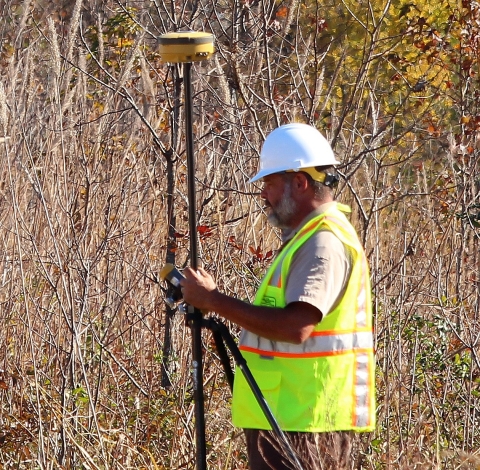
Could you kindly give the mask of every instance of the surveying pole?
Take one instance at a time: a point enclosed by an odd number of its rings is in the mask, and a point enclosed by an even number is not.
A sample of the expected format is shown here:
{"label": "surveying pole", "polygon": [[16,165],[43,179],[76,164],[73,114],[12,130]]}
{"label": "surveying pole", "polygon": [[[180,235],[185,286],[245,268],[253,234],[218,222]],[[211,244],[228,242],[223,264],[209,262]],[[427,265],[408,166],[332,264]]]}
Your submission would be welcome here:
{"label": "surveying pole", "polygon": [[[208,59],[214,52],[214,38],[212,34],[200,32],[187,31],[164,34],[158,38],[159,52],[164,62],[169,63],[183,63],[183,80],[185,99],[185,125],[188,186],[190,246],[190,261],[192,269],[197,270],[198,266],[198,252],[196,210],[195,173],[195,163],[193,143],[192,102],[191,67],[193,62]],[[188,304],[186,321],[192,333],[192,358],[193,388],[196,443],[196,470],[206,470],[206,451],[203,383],[203,369],[201,334],[203,318],[201,311]]]}

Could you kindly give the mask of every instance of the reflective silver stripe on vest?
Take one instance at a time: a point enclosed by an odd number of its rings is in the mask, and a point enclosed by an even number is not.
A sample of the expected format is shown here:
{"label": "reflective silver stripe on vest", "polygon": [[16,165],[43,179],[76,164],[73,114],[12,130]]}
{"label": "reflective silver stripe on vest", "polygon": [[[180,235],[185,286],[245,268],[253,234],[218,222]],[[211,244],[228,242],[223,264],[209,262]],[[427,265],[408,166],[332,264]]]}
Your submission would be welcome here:
{"label": "reflective silver stripe on vest", "polygon": [[359,292],[357,296],[357,305],[356,324],[357,328],[367,327],[366,301],[367,297],[365,285],[364,281],[367,275],[367,267],[365,255],[361,254],[359,257],[359,262],[361,263],[362,273],[361,279],[363,280],[362,284],[360,287]]}
{"label": "reflective silver stripe on vest", "polygon": [[274,342],[258,336],[244,330],[240,343],[243,346],[265,352],[289,354],[313,354],[317,353],[320,355],[336,354],[359,350],[373,349],[373,335],[371,331],[341,333],[325,335],[313,333],[306,341],[301,344],[294,344],[282,342]]}
{"label": "reflective silver stripe on vest", "polygon": [[369,358],[368,354],[358,354],[356,358],[356,381],[354,390],[355,400],[355,407],[354,426],[359,427],[366,427],[370,425],[370,408],[369,385],[370,380],[369,373]]}
{"label": "reflective silver stripe on vest", "polygon": [[369,349],[373,347],[373,340],[371,331],[366,332],[346,333],[342,334],[328,335],[325,336],[321,335],[316,337],[318,349],[319,352],[334,352],[347,351],[357,349]]}

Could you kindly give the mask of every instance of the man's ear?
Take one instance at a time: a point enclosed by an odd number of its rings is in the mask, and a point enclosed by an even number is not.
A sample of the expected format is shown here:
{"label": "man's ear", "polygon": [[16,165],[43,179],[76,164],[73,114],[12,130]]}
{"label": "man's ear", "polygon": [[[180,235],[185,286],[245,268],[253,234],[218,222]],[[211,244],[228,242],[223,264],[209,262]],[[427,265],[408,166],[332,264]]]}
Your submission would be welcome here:
{"label": "man's ear", "polygon": [[302,172],[299,172],[295,174],[293,181],[293,182],[295,189],[299,190],[300,192],[304,192],[308,189],[309,185],[308,178],[306,174]]}

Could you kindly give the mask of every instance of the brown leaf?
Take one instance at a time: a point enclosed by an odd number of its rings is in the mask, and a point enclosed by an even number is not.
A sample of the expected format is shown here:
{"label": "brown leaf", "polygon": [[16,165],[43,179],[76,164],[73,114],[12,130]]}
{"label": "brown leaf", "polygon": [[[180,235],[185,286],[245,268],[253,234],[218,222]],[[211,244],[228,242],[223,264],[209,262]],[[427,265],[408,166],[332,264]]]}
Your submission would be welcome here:
{"label": "brown leaf", "polygon": [[284,6],[283,6],[279,8],[276,13],[277,18],[286,18],[288,15],[289,11],[288,7]]}

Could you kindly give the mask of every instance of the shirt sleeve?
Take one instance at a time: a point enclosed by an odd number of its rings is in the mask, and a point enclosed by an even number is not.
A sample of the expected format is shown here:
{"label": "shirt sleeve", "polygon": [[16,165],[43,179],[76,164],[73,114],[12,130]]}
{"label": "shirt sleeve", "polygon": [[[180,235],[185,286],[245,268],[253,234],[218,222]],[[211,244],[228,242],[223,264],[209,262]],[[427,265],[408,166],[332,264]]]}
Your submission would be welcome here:
{"label": "shirt sleeve", "polygon": [[319,309],[324,316],[328,315],[338,303],[347,285],[351,269],[351,257],[344,245],[333,233],[327,230],[323,230],[316,233],[305,242],[294,255],[287,280],[286,287],[286,304],[299,301],[308,303]]}

